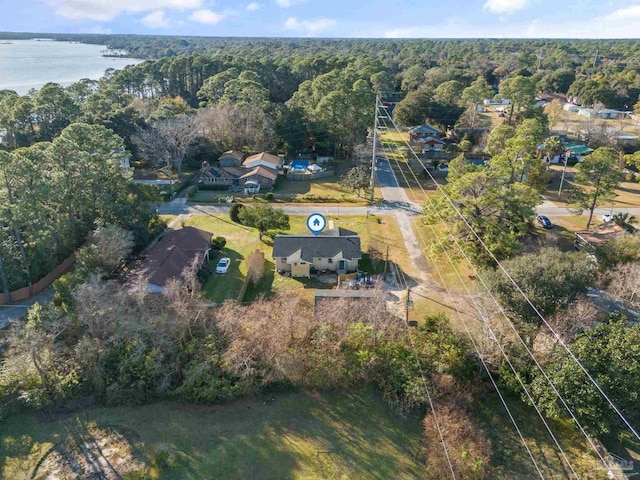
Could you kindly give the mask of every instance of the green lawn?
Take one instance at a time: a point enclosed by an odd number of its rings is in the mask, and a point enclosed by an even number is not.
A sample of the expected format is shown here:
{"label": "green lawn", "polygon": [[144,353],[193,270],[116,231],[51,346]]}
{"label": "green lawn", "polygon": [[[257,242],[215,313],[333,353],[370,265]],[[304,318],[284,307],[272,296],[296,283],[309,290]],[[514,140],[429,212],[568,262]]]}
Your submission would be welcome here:
{"label": "green lawn", "polygon": [[[421,458],[421,414],[417,412],[401,418],[373,389],[352,393],[280,393],[244,399],[225,405],[190,405],[166,402],[137,407],[96,408],[69,414],[25,414],[12,416],[2,422],[2,436],[0,440],[0,478],[19,480],[47,478],[43,469],[59,465],[46,459],[58,454],[58,463],[70,453],[94,455],[104,464],[121,465],[123,457],[136,466],[137,476],[125,475],[124,479],[300,479],[425,479]],[[537,476],[534,467],[496,395],[488,392],[474,404],[473,415],[491,440],[496,479],[528,480]],[[570,478],[570,474],[551,439],[533,410],[518,399],[507,396],[506,400],[533,454],[546,478]],[[606,475],[576,428],[569,421],[549,420],[550,425],[581,478],[605,479]],[[616,450],[617,439],[612,439],[606,446],[627,458],[638,459],[636,445],[628,442]],[[118,442],[105,443],[103,439],[117,437]],[[100,448],[86,448],[94,441]]]}
{"label": "green lawn", "polygon": [[[615,208],[629,208],[640,207],[640,184],[636,182],[632,182],[622,181],[615,191],[616,196],[612,206]],[[562,168],[561,166],[551,166],[550,169],[554,175],[553,179],[544,195],[545,199],[549,200],[559,207],[571,207],[568,203],[568,193],[573,187],[573,183],[566,178],[563,185],[562,195],[558,198],[558,192],[560,183]],[[567,171],[571,173],[576,171],[574,167],[568,167]],[[611,203],[597,206],[604,208],[611,207]],[[583,217],[586,226],[587,216]]]}
{"label": "green lawn", "polygon": [[[177,479],[391,479],[422,479],[422,466],[418,458],[421,424],[419,416],[400,417],[372,390],[352,394],[334,393],[319,394],[283,393],[260,398],[248,399],[221,406],[194,406],[171,403],[160,403],[139,407],[100,408],[83,411],[42,423],[37,415],[17,415],[3,421],[0,448],[0,477],[14,480],[30,478],[38,463],[49,449],[61,451],[61,445],[79,448],[90,434],[100,444],[100,431],[114,432],[130,442],[130,446],[123,444],[120,449],[130,448],[143,470],[146,465],[148,476],[127,477],[123,478]],[[120,452],[104,449],[100,452],[114,465],[118,464]]]}
{"label": "green lawn", "polygon": [[[463,291],[464,287],[458,278],[458,274],[470,289],[475,288],[467,281],[474,278],[474,269],[464,257],[454,255],[454,250],[449,252],[452,262],[450,262],[448,257],[443,253],[441,248],[434,244],[436,239],[442,240],[448,237],[448,231],[444,224],[440,223],[432,225],[425,224],[421,218],[417,218],[414,224],[414,230],[421,244],[427,246],[428,250],[425,250],[425,255],[433,268],[433,277],[436,282],[455,290]],[[442,276],[442,281],[438,273]]]}
{"label": "green lawn", "polygon": [[[483,428],[492,441],[494,455],[492,463],[498,468],[494,478],[517,480],[527,480],[539,477],[528,454],[517,434],[502,404],[494,392],[475,405],[475,414]],[[545,478],[573,478],[572,474],[564,462],[556,446],[533,408],[524,404],[520,399],[512,398],[507,395],[505,399],[533,455],[538,463]],[[559,440],[567,456],[581,478],[598,480],[607,478],[606,473],[582,435],[571,421],[547,419],[551,429]]]}
{"label": "green lawn", "polygon": [[379,135],[380,139],[386,144],[397,145],[397,146],[406,145],[406,143],[409,139],[409,132],[399,132],[392,128],[392,129],[382,132]]}
{"label": "green lawn", "polygon": [[[250,301],[262,294],[269,294],[278,290],[297,292],[307,289],[310,294],[312,288],[326,288],[332,285],[322,284],[313,279],[294,279],[275,274],[275,266],[271,257],[272,249],[268,239],[264,242],[260,240],[256,229],[233,223],[227,215],[196,215],[185,220],[185,226],[197,227],[227,239],[227,246],[211,262],[217,262],[220,257],[230,257],[231,266],[225,275],[212,274],[204,287],[207,298],[216,303],[220,303],[227,299],[236,299],[248,270],[244,261],[247,255],[257,249],[264,252],[266,261],[263,277],[256,286],[249,286],[244,301]],[[389,245],[389,258],[403,266],[405,270],[411,270],[411,266],[397,222],[392,216],[339,215],[327,215],[327,221],[332,222],[335,227],[343,227],[358,232],[362,245],[363,258],[361,269],[373,273],[383,271],[386,249]],[[298,215],[290,215],[291,233],[298,234],[307,233],[306,216]]]}
{"label": "green lawn", "polygon": [[[271,255],[271,245],[260,241],[257,230],[234,223],[225,215],[196,215],[185,220],[185,226],[194,226],[226,238],[227,244],[221,253],[210,261],[215,262],[222,257],[229,257],[232,262],[228,273],[223,275],[213,274],[205,285],[206,296],[213,302],[220,303],[227,299],[236,299],[247,272],[246,264],[244,260],[248,254],[257,249],[265,253],[265,268],[263,277],[257,286],[249,286],[244,301],[250,301],[263,293],[267,294],[280,290],[299,292],[306,289],[309,293],[314,288],[331,286],[312,280],[287,278],[274,273],[275,268]],[[363,255],[362,269],[371,273],[380,272],[384,269],[384,258],[388,245],[390,259],[398,263],[407,271],[411,271],[412,267],[398,226],[394,217],[386,216],[328,215],[326,220],[333,223],[335,227],[339,226],[355,231],[360,235]],[[297,234],[308,233],[306,226],[306,216],[292,215],[290,219],[291,228],[290,233]]]}
{"label": "green lawn", "polygon": [[[564,251],[573,251],[573,245],[575,238],[575,232],[585,230],[586,224],[588,217],[584,215],[558,216],[548,216],[554,226],[553,229],[544,229],[537,224],[536,233],[543,236],[543,241],[545,246],[554,246]],[[594,216],[592,223],[592,228],[602,224],[601,219]]]}
{"label": "green lawn", "polygon": [[[278,185],[273,192],[273,198],[268,200],[272,203],[299,203],[323,205],[328,204],[345,204],[351,206],[361,206],[369,204],[369,192],[361,192],[364,196],[357,196],[354,192],[341,188],[338,183],[339,176],[313,181],[290,181],[284,178],[280,179]],[[199,190],[189,198],[189,202],[196,204],[203,203],[222,204],[229,195],[235,195],[223,190]],[[244,196],[235,194],[236,199],[244,203],[250,203],[257,201],[251,196]],[[376,199],[381,198],[381,194],[377,186],[373,194]],[[258,195],[259,199],[266,200],[266,192]]]}

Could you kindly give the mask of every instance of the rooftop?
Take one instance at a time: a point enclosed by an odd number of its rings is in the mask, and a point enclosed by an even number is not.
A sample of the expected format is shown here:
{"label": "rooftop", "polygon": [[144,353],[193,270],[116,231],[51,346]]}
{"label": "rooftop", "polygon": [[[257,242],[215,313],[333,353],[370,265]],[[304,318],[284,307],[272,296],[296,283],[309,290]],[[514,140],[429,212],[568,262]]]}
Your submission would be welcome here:
{"label": "rooftop", "polygon": [[412,128],[408,131],[412,132],[410,133],[425,134],[442,133],[442,131],[435,127],[433,127],[429,125],[421,125]]}
{"label": "rooftop", "polygon": [[317,258],[326,258],[333,257],[342,252],[343,258],[350,259],[362,259],[360,237],[354,232],[340,228],[336,228],[328,230],[322,234],[317,236],[313,235],[276,235],[274,239],[273,254],[273,258],[288,257],[300,250],[300,257],[303,261],[311,263]]}
{"label": "rooftop", "polygon": [[262,153],[255,154],[248,157],[244,160],[243,164],[247,165],[256,161],[263,160],[272,164],[276,167],[280,165],[280,159],[278,156],[271,154],[267,152],[260,152]]}
{"label": "rooftop", "polygon": [[180,278],[185,270],[193,261],[198,254],[202,254],[209,248],[212,234],[194,227],[185,227],[181,229],[169,231],[157,244],[153,246],[139,268],[139,274],[145,276],[148,283],[163,286],[172,278]]}
{"label": "rooftop", "polygon": [[241,175],[240,178],[250,177],[256,175],[265,177],[275,181],[278,175],[273,169],[266,168],[262,166],[258,166],[254,168]]}
{"label": "rooftop", "polygon": [[224,156],[230,156],[237,159],[241,161],[243,157],[243,156],[242,152],[235,150],[231,150],[224,152],[220,157],[220,158]]}

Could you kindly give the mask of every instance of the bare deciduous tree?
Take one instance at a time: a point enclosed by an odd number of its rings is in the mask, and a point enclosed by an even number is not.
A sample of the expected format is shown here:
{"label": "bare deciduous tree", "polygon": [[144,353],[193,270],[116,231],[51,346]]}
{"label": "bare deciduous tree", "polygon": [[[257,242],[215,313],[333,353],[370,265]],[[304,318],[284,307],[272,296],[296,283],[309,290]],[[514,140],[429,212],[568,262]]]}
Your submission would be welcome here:
{"label": "bare deciduous tree", "polygon": [[248,274],[251,278],[251,282],[256,286],[264,274],[264,270],[265,260],[264,253],[258,250],[255,250],[248,255],[246,260],[248,267]]}
{"label": "bare deciduous tree", "polygon": [[173,118],[160,120],[154,124],[152,128],[141,130],[135,135],[134,140],[141,153],[151,164],[168,166],[175,169],[179,177],[182,175],[182,167],[187,152],[199,135],[195,117],[191,115],[183,115]]}
{"label": "bare deciduous tree", "polygon": [[621,265],[610,274],[611,281],[607,290],[614,298],[628,305],[633,308],[640,308],[640,262],[629,262]]}
{"label": "bare deciduous tree", "polygon": [[96,251],[100,260],[108,267],[112,268],[117,266],[121,260],[125,258],[130,254],[134,244],[133,233],[115,225],[107,225],[98,226],[94,232],[91,239],[92,244],[96,247]]}
{"label": "bare deciduous tree", "polygon": [[261,108],[255,105],[247,104],[239,105],[227,104],[223,106],[214,105],[199,111],[196,117],[196,122],[200,133],[222,151],[233,149],[239,150],[246,149],[253,152],[268,150],[274,146],[274,134],[273,122]]}

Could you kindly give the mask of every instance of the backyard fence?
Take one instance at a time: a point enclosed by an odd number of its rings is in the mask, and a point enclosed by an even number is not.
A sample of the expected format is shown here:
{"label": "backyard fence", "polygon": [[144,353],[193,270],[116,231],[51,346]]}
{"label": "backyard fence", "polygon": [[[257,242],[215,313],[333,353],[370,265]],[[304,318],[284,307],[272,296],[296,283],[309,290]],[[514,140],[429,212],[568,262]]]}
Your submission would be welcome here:
{"label": "backyard fence", "polygon": [[303,173],[299,174],[293,173],[288,173],[286,179],[293,181],[308,181],[323,178],[334,176],[335,172],[332,170],[327,170],[322,172],[310,173]]}
{"label": "backyard fence", "polygon": [[24,300],[40,293],[52,284],[57,279],[69,271],[75,260],[75,254],[72,254],[54,269],[54,270],[32,285],[32,289],[33,295],[30,295],[29,287],[24,287],[10,292],[8,299],[4,293],[0,293],[0,303],[6,304],[9,303]]}
{"label": "backyard fence", "polygon": [[[245,260],[247,264],[247,274],[244,280],[237,298],[237,303],[243,303],[249,283],[253,280],[253,273],[252,269],[251,260],[252,255],[249,255],[247,259]],[[257,249],[252,253],[258,255],[259,261],[258,263],[262,263],[262,268],[264,268],[264,253]],[[258,282],[257,278],[255,281]]]}

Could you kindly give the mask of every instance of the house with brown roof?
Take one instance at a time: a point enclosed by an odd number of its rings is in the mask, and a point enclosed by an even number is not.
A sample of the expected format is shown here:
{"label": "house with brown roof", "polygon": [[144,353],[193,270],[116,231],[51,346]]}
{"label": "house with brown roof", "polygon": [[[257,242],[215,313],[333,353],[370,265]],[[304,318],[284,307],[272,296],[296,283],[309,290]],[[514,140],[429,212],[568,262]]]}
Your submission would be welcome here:
{"label": "house with brown roof", "polygon": [[267,188],[271,188],[274,184],[278,176],[277,172],[272,169],[261,166],[257,166],[243,174],[240,178],[241,182],[245,183],[248,181],[253,181],[259,184],[262,189]]}
{"label": "house with brown roof", "polygon": [[199,180],[200,185],[208,186],[214,188],[227,189],[238,184],[237,180],[240,174],[235,171],[241,171],[241,168],[235,168],[231,167],[225,168],[207,166],[203,166]]}
{"label": "house with brown roof", "polygon": [[[168,282],[172,279],[180,279],[183,275],[186,268],[190,267],[197,256],[204,259],[210,247],[212,234],[194,227],[184,227],[184,228],[167,232],[162,239],[151,248],[139,267],[134,277],[146,279],[147,290],[151,292],[162,293]],[[128,284],[132,285],[136,282],[130,281]]]}
{"label": "house with brown roof", "polygon": [[247,157],[242,164],[246,168],[254,168],[258,166],[262,166],[273,170],[277,170],[282,167],[283,161],[280,157],[266,152],[262,152],[257,154]]}
{"label": "house with brown roof", "polygon": [[219,164],[222,167],[241,167],[244,155],[240,151],[234,150],[230,150],[225,152],[218,158]]}
{"label": "house with brown roof", "polygon": [[199,184],[206,187],[224,189],[245,188],[248,182],[251,185],[249,193],[256,193],[262,189],[270,189],[274,184],[277,178],[278,174],[275,170],[261,166],[257,166],[251,169],[242,167],[213,167],[204,165],[200,175]]}

